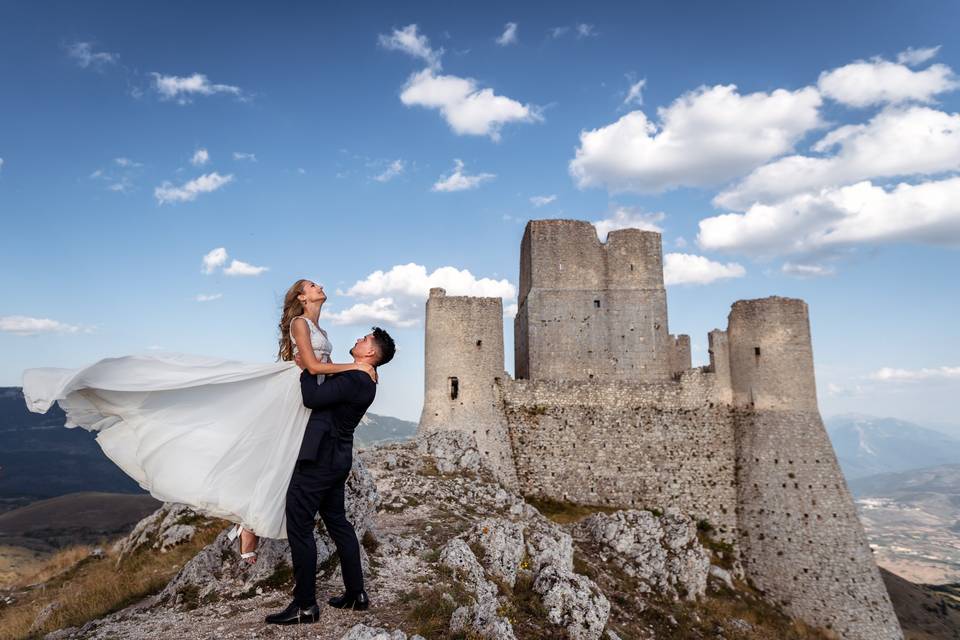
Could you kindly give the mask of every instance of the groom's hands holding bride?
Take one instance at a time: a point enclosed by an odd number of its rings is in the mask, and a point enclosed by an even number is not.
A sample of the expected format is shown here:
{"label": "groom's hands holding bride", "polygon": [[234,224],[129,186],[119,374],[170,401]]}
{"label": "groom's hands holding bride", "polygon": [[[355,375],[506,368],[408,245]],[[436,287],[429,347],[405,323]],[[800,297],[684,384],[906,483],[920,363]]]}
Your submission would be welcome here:
{"label": "groom's hands holding bride", "polygon": [[[347,370],[361,370],[368,374],[375,383],[378,379],[377,373],[374,367],[366,363],[350,363]],[[305,367],[299,354],[299,353],[294,356],[294,362],[299,368],[304,369]]]}

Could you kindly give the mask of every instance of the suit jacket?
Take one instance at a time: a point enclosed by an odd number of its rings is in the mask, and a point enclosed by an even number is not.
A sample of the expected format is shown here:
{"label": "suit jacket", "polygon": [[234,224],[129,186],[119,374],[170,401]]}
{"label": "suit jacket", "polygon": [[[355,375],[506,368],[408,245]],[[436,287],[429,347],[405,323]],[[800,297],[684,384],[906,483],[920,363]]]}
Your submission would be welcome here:
{"label": "suit jacket", "polygon": [[313,410],[307,424],[298,459],[330,464],[333,471],[349,470],[352,463],[353,432],[375,398],[376,385],[366,372],[355,370],[327,376],[322,384],[317,383],[316,376],[305,370],[301,375],[301,388],[304,405]]}

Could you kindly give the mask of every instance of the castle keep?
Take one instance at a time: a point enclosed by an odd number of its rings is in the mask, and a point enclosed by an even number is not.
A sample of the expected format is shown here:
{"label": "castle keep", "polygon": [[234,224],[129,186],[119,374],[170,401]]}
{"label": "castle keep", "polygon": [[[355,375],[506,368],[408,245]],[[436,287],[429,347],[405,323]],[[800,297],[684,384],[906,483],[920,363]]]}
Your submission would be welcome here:
{"label": "castle keep", "polygon": [[454,429],[473,434],[487,463],[503,483],[523,494],[583,504],[636,508],[675,508],[714,525],[719,536],[734,544],[747,579],[793,615],[850,639],[902,639],[902,634],[820,416],[817,403],[807,303],[779,296],[734,302],[725,328],[708,334],[710,365],[691,368],[690,336],[669,334],[660,233],[630,229],[612,231],[603,244],[589,222],[539,219],[528,223],[521,243],[518,311],[515,320],[515,379],[504,372],[503,310],[500,298],[455,297],[433,288],[426,305],[425,396],[419,430]]}

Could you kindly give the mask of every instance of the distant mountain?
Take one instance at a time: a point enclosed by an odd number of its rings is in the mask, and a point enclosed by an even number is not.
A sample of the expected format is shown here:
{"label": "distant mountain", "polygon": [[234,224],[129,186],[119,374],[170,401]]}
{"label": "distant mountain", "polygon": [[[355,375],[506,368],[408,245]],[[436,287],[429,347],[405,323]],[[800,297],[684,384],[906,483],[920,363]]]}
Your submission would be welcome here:
{"label": "distant mountain", "polygon": [[416,435],[417,423],[387,416],[382,416],[375,414],[367,413],[354,433],[355,445],[359,447],[367,447],[382,443],[403,441],[411,439]]}
{"label": "distant mountain", "polygon": [[[140,487],[103,454],[93,434],[81,428],[64,428],[65,416],[56,404],[44,415],[32,413],[26,407],[21,388],[16,387],[0,387],[0,513],[43,499],[78,492],[144,493]],[[375,444],[409,439],[415,434],[417,423],[368,413],[355,433],[357,447],[367,447]]]}
{"label": "distant mountain", "polygon": [[935,430],[922,427],[913,423],[891,418],[881,418],[860,414],[846,414],[825,419],[825,423],[844,474],[848,480],[880,473],[902,471],[948,464],[960,464],[960,440]]}
{"label": "distant mountain", "polygon": [[850,480],[849,485],[857,504],[859,514],[878,563],[894,572],[915,582],[926,583],[960,582],[960,463],[928,468],[881,474]]}

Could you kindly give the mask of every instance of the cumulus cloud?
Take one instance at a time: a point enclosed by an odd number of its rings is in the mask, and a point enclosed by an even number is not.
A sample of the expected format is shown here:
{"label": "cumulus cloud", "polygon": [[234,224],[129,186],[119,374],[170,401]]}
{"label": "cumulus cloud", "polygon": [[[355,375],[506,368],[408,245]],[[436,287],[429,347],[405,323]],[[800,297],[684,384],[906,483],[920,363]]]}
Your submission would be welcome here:
{"label": "cumulus cloud", "polygon": [[383,172],[373,177],[374,180],[381,182],[387,182],[400,175],[405,171],[405,162],[401,159],[397,159],[390,163]]}
{"label": "cumulus cloud", "polygon": [[223,93],[241,97],[242,93],[239,87],[230,85],[211,83],[206,75],[198,73],[182,77],[152,73],[154,80],[154,88],[163,100],[175,100],[180,104],[188,104],[194,96],[200,95],[206,96]]}
{"label": "cumulus cloud", "polygon": [[662,233],[662,228],[655,223],[662,221],[665,217],[664,212],[647,213],[628,207],[617,207],[608,218],[593,222],[601,241],[605,242],[610,231],[628,228],[634,228]]}
{"label": "cumulus cloud", "polygon": [[499,140],[502,126],[512,122],[531,122],[543,120],[537,108],[494,93],[492,89],[486,88],[481,89],[473,79],[447,75],[437,75],[432,67],[411,75],[403,89],[400,98],[405,106],[418,106],[439,110],[451,129],[459,135],[485,135],[494,140]]}
{"label": "cumulus cloud", "polygon": [[239,161],[245,161],[256,162],[257,160],[255,153],[233,152],[233,159]]}
{"label": "cumulus cloud", "polygon": [[213,301],[222,298],[223,294],[221,293],[217,293],[213,294],[197,294],[195,297],[195,301],[200,302],[204,302]]}
{"label": "cumulus cloud", "polygon": [[923,48],[915,49],[911,47],[904,51],[899,53],[897,57],[897,63],[913,66],[922,64],[936,56],[941,47],[939,45],[935,47]]}
{"label": "cumulus cloud", "polygon": [[388,50],[394,50],[401,51],[413,57],[424,60],[431,67],[440,68],[440,58],[444,49],[435,50],[430,46],[428,37],[418,32],[418,26],[413,23],[401,29],[394,29],[392,33],[379,35],[378,40],[380,46]]}
{"label": "cumulus cloud", "polygon": [[217,171],[201,176],[180,186],[176,186],[169,182],[165,182],[160,186],[155,188],[154,194],[159,205],[170,203],[194,201],[201,193],[207,193],[215,191],[230,183],[233,179],[232,173],[222,177]]}
{"label": "cumulus cloud", "polygon": [[56,320],[18,315],[0,316],[0,332],[10,333],[16,335],[23,336],[52,333],[70,334],[88,330],[79,326],[67,324]]}
{"label": "cumulus cloud", "polygon": [[518,26],[517,23],[509,22],[505,24],[503,33],[496,39],[497,44],[501,46],[506,46],[514,44],[518,41],[517,30]]}
{"label": "cumulus cloud", "polygon": [[870,374],[869,378],[877,381],[914,382],[932,380],[953,380],[960,379],[960,367],[941,366],[933,368],[907,369],[884,367]]}
{"label": "cumulus cloud", "polygon": [[464,173],[464,163],[459,159],[454,159],[454,169],[450,174],[443,176],[433,185],[431,190],[437,192],[453,192],[474,189],[484,182],[494,179],[496,174],[486,173],[480,173],[471,175]]}
{"label": "cumulus cloud", "polygon": [[338,295],[367,299],[339,312],[325,312],[325,317],[337,324],[366,324],[380,322],[400,327],[416,326],[422,322],[425,301],[431,288],[438,287],[444,288],[448,295],[467,296],[500,297],[504,299],[506,308],[516,297],[516,287],[505,279],[480,278],[473,275],[469,270],[446,266],[428,272],[425,266],[414,263],[393,266],[389,271],[377,270],[344,291],[337,290]]}
{"label": "cumulus cloud", "polygon": [[921,106],[906,107],[888,107],[863,124],[846,125],[833,130],[811,147],[814,152],[836,151],[833,155],[823,157],[796,155],[785,157],[758,168],[741,181],[718,195],[713,204],[722,207],[743,210],[754,203],[778,200],[798,193],[815,191],[825,187],[842,185],[868,178],[936,174],[960,169],[960,114],[951,114]]}
{"label": "cumulus cloud", "polygon": [[77,65],[83,68],[93,68],[98,69],[106,65],[112,64],[116,63],[119,58],[118,54],[106,52],[95,52],[93,49],[93,43],[87,42],[77,42],[66,46],[68,56],[75,61]]}
{"label": "cumulus cloud", "polygon": [[956,89],[960,85],[952,70],[944,64],[935,64],[918,71],[907,66],[878,58],[868,61],[858,61],[833,70],[821,73],[818,82],[818,87],[823,95],[843,104],[853,107],[861,107],[889,103],[900,103],[908,101],[931,102],[938,94]]}
{"label": "cumulus cloud", "polygon": [[212,250],[203,256],[202,261],[202,272],[206,274],[210,274],[218,268],[225,264],[228,257],[227,251],[223,246]]}
{"label": "cumulus cloud", "polygon": [[598,129],[580,132],[580,145],[569,165],[569,171],[579,187],[605,186],[612,192],[628,191],[650,193],[682,186],[704,186],[718,184],[739,176],[759,165],[790,150],[805,133],[821,125],[818,111],[822,101],[817,89],[808,87],[794,91],[778,89],[770,93],[760,92],[741,96],[734,85],[719,85],[712,87],[701,87],[685,94],[668,106],[657,109],[659,123],[653,123],[641,110],[632,111],[613,123]]}
{"label": "cumulus cloud", "polygon": [[731,262],[725,264],[711,260],[703,256],[683,253],[669,253],[664,256],[664,285],[695,284],[701,285],[711,283],[717,280],[741,277],[746,273],[744,267],[737,263]]}
{"label": "cumulus cloud", "polygon": [[631,82],[624,100],[622,106],[634,105],[639,106],[643,106],[643,99],[642,92],[645,86],[646,79],[642,79],[635,82]]}
{"label": "cumulus cloud", "polygon": [[550,204],[556,200],[558,196],[550,194],[552,195],[533,196],[528,199],[537,208]]}
{"label": "cumulus cloud", "polygon": [[223,270],[223,273],[229,276],[257,276],[270,269],[264,266],[256,266],[239,260],[233,259],[228,267]]}
{"label": "cumulus cloud", "polygon": [[703,249],[739,252],[761,256],[814,253],[828,249],[864,243],[910,242],[960,247],[960,176],[917,184],[901,183],[893,187],[878,186],[869,181],[796,195],[776,203],[759,203],[752,205],[743,213],[729,213],[703,219],[699,224],[698,243]]}
{"label": "cumulus cloud", "polygon": [[208,163],[210,158],[207,149],[203,148],[198,148],[192,156],[190,161],[192,165],[197,166],[202,166]]}

